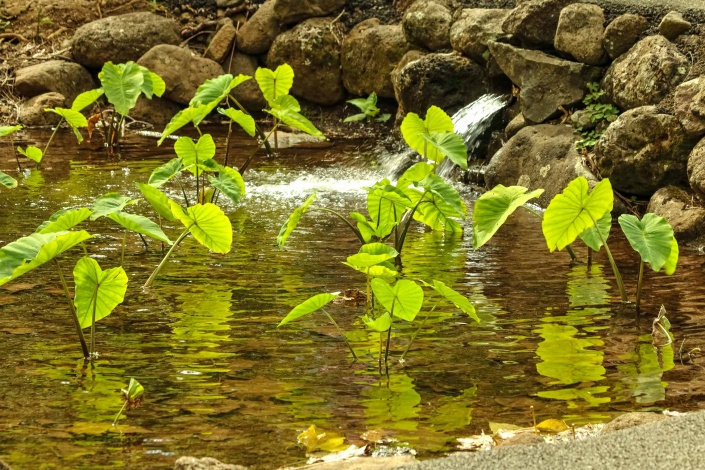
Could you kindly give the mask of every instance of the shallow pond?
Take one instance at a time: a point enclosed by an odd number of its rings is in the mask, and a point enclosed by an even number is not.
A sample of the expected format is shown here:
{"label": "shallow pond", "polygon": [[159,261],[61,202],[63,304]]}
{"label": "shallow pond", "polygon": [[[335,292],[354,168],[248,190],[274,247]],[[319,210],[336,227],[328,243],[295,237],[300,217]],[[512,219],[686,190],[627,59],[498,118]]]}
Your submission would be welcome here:
{"label": "shallow pond", "polygon": [[[359,444],[363,433],[377,429],[427,457],[453,450],[456,439],[489,430],[489,421],[529,425],[533,405],[538,419],[557,418],[576,424],[605,421],[629,410],[697,409],[705,392],[702,366],[691,364],[686,352],[705,345],[703,258],[699,252],[683,248],[676,275],[647,273],[642,317],[637,318],[632,307],[621,305],[607,261],[599,254],[589,273],[585,264],[571,264],[566,253],[548,254],[538,220],[527,212],[516,213],[487,247],[473,253],[468,220],[464,237],[414,230],[405,246],[405,273],[416,278],[441,280],[472,298],[482,322],[478,325],[462,313],[442,304],[433,311],[402,365],[397,360],[418,325],[397,324],[393,336],[389,378],[377,372],[378,334],[367,332],[358,318],[363,307],[339,304],[330,308],[362,360],[354,364],[343,342],[324,316],[315,315],[278,329],[277,324],[292,307],[315,293],[364,288],[364,278],[340,263],[358,249],[358,242],[342,224],[323,214],[307,213],[283,252],[276,247],[275,237],[290,211],[315,189],[324,203],[343,212],[364,211],[363,187],[385,175],[370,147],[357,141],[322,149],[288,148],[276,159],[261,158],[247,175],[248,197],[238,208],[225,204],[235,232],[231,254],[214,256],[187,238],[151,289],[140,288],[161,257],[161,246],[152,242],[147,253],[138,237],[128,236],[124,266],[131,281],[126,300],[112,316],[98,323],[98,362],[85,366],[56,273],[46,266],[0,288],[0,457],[15,468],[171,468],[178,455],[210,456],[260,469],[304,463],[307,457],[295,437],[312,424]],[[89,206],[93,199],[111,190],[138,197],[134,182],[145,182],[153,169],[172,156],[170,142],[157,149],[153,138],[128,136],[122,157],[111,157],[89,145],[78,147],[66,132],[60,134],[41,172],[31,171],[17,189],[0,191],[0,245],[27,234],[59,208]],[[85,227],[98,235],[87,247],[104,268],[119,265],[123,232],[103,218]],[[112,427],[128,377],[136,377],[146,388],[146,401]],[[639,264],[625,241],[613,232],[612,248],[632,296]],[[675,344],[656,350],[651,344],[651,323],[662,302],[668,310]],[[14,160],[7,147],[0,148],[0,170],[14,174]],[[48,133],[19,134],[24,143],[46,142]],[[80,255],[78,249],[63,258],[66,271]],[[145,202],[132,212],[152,214]],[[464,197],[471,208],[474,195],[465,188]],[[167,233],[175,239],[179,227],[166,227]],[[238,163],[250,147],[234,156]]]}

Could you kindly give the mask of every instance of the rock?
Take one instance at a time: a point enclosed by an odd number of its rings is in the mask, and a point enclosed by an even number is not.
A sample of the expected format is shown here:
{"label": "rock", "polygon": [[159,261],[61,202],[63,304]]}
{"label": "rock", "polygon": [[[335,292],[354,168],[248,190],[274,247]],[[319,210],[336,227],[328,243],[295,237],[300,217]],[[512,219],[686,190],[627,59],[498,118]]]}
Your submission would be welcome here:
{"label": "rock", "polygon": [[586,92],[587,83],[597,80],[602,69],[560,59],[539,51],[522,49],[506,44],[491,42],[489,46],[491,53],[504,73],[521,89],[521,101],[522,113],[527,120],[539,123],[558,113],[558,106],[570,106],[582,100]]}
{"label": "rock", "polygon": [[597,123],[592,121],[590,117],[592,113],[588,110],[584,109],[582,110],[578,110],[572,113],[571,120],[573,124],[576,129],[589,130],[595,129],[597,127]]}
{"label": "rock", "polygon": [[489,54],[487,44],[491,41],[506,41],[511,37],[503,31],[502,24],[512,10],[500,9],[463,9],[450,29],[450,41],[453,49],[464,54],[479,64],[487,64]]}
{"label": "rock", "polygon": [[138,64],[161,76],[166,83],[166,90],[163,97],[181,104],[188,104],[194,95],[199,85],[208,79],[216,77],[224,73],[222,68],[217,62],[194,55],[189,49],[170,45],[159,45],[151,49],[138,60]]}
{"label": "rock", "polygon": [[[233,55],[233,59],[228,72],[234,76],[241,74],[253,77],[253,79],[247,81],[241,84],[232,91],[231,95],[244,107],[251,112],[261,111],[268,105],[256,81],[254,80],[254,75],[258,65],[256,58],[250,56],[239,52],[237,52]],[[229,67],[226,61],[223,67]]]}
{"label": "rock", "polygon": [[689,137],[694,138],[699,138],[705,135],[705,76],[701,76],[697,78],[681,84],[676,88],[674,102],[675,114],[679,119]]}
{"label": "rock", "polygon": [[523,0],[507,17],[503,24],[503,30],[507,33],[512,35],[524,42],[531,44],[545,46],[553,46],[555,34],[558,26],[560,12],[565,7],[576,0]]}
{"label": "rock", "polygon": [[103,18],[84,25],[77,29],[71,42],[71,49],[74,60],[80,64],[90,68],[101,68],[105,62],[124,63],[130,61],[135,61],[153,47],[162,44],[178,45],[181,39],[176,30],[176,22],[149,12],[139,12]]}
{"label": "rock", "polygon": [[400,68],[406,57],[413,58],[411,51],[402,60],[392,76],[397,101],[399,105],[397,117],[398,123],[409,112],[415,112],[421,116],[425,115],[428,108],[433,105],[439,106],[450,115],[487,92],[487,83],[483,69],[476,63],[460,55],[435,53],[424,55]]}
{"label": "rock", "polygon": [[603,178],[610,178],[612,185],[616,190],[629,195],[649,197],[661,187],[681,184],[687,181],[686,169],[689,149],[685,132],[678,119],[673,116],[659,113],[658,108],[654,106],[646,106],[630,110],[619,116],[606,130],[594,148],[596,166]]}
{"label": "rock", "polygon": [[545,443],[544,438],[532,431],[528,432],[522,432],[515,434],[509,438],[500,440],[496,447],[505,447],[519,445],[530,445],[541,444]]}
{"label": "rock", "polygon": [[94,88],[95,84],[89,72],[82,66],[76,63],[58,60],[51,60],[16,70],[14,89],[20,94],[26,97],[31,97],[50,92],[60,93],[71,103],[78,94]]}
{"label": "rock", "polygon": [[674,40],[679,36],[689,31],[692,26],[692,24],[683,18],[683,16],[678,11],[671,11],[663,18],[658,27],[659,34],[670,40]]}
{"label": "rock", "polygon": [[404,468],[413,468],[417,467],[418,463],[414,456],[408,455],[397,455],[386,457],[364,457],[348,459],[340,461],[322,462],[314,464],[310,469],[321,470],[398,470]]}
{"label": "rock", "polygon": [[180,457],[175,463],[174,470],[247,470],[247,467],[237,465],[225,464],[213,458],[205,457],[206,458],[184,457]]}
{"label": "rock", "polygon": [[651,197],[647,211],[665,218],[673,228],[676,239],[682,243],[695,240],[705,234],[705,208],[693,206],[693,202],[694,196],[682,189],[674,186],[669,186],[660,189]]}
{"label": "rock", "polygon": [[219,8],[229,8],[236,7],[244,3],[245,0],[216,0],[216,7]]}
{"label": "rock", "polygon": [[620,416],[605,425],[602,431],[602,434],[607,434],[640,425],[662,420],[667,418],[663,414],[643,412],[630,412]]}
{"label": "rock", "polygon": [[229,18],[224,18],[222,27],[217,32],[209,44],[205,57],[218,62],[222,62],[231,50],[231,46],[237,35],[237,31],[233,23]]}
{"label": "rock", "polygon": [[523,128],[507,142],[503,148],[494,155],[485,170],[485,182],[490,188],[500,184],[507,186],[520,184],[532,190],[541,188],[546,189],[537,202],[545,208],[552,198],[563,191],[569,182],[580,175],[595,183],[595,178],[583,163],[582,158],[574,146],[578,136],[570,126],[542,124]]}
{"label": "rock", "polygon": [[604,23],[604,13],[600,6],[589,4],[578,3],[567,6],[561,11],[554,42],[555,48],[559,51],[567,54],[576,60],[589,65],[600,65],[605,62],[606,53],[603,47]]}
{"label": "rock", "polygon": [[19,123],[25,126],[45,126],[56,125],[60,121],[61,117],[54,113],[44,111],[44,108],[65,107],[67,101],[64,95],[56,92],[49,92],[34,97],[23,103],[21,106],[18,119]]}
{"label": "rock", "polygon": [[254,55],[266,53],[270,48],[281,29],[279,21],[274,12],[274,0],[268,0],[259,7],[259,8],[245,24],[240,27],[237,36],[237,47],[241,52]]}
{"label": "rock", "polygon": [[326,16],[345,6],[346,0],[274,0],[274,14],[278,17],[282,24],[287,24],[298,23],[309,18]]}
{"label": "rock", "polygon": [[278,36],[270,49],[267,59],[268,66],[273,69],[284,63],[290,64],[295,73],[295,78],[291,93],[314,103],[325,105],[333,105],[344,99],[347,94],[342,81],[340,56],[341,46],[338,40],[338,36],[342,37],[340,23],[332,23],[333,18],[311,18]]}
{"label": "rock", "polygon": [[691,152],[688,161],[687,172],[690,185],[694,192],[701,198],[705,198],[705,139],[702,139]]}
{"label": "rock", "polygon": [[505,135],[507,139],[511,138],[524,128],[529,125],[523,115],[520,113],[512,119],[508,124],[505,129]]}
{"label": "rock", "polygon": [[130,117],[139,121],[143,121],[149,123],[158,128],[164,127],[170,121],[173,116],[181,110],[181,107],[176,103],[170,100],[153,96],[151,100],[140,95],[135,106],[130,112]]}
{"label": "rock", "polygon": [[402,21],[403,30],[408,41],[420,47],[423,47],[433,51],[450,48],[450,27],[452,20],[452,14],[450,9],[444,5],[433,0],[417,0],[404,14]]}
{"label": "rock", "polygon": [[373,91],[380,97],[394,98],[394,91],[390,74],[402,58],[412,47],[407,41],[400,25],[380,25],[378,19],[369,19],[357,25],[348,35],[343,42],[341,54],[341,59],[344,87],[352,94],[360,96],[367,96]]}
{"label": "rock", "polygon": [[689,66],[688,59],[678,51],[677,47],[662,36],[656,35],[641,40],[626,53],[619,57],[608,69],[602,81],[602,88],[610,100],[623,110],[631,109],[643,106],[657,104],[676,86],[683,81],[688,72]]}
{"label": "rock", "polygon": [[603,39],[603,45],[609,56],[613,60],[625,53],[637,42],[639,38],[649,27],[649,23],[643,16],[635,14],[623,14],[614,19],[606,28]]}

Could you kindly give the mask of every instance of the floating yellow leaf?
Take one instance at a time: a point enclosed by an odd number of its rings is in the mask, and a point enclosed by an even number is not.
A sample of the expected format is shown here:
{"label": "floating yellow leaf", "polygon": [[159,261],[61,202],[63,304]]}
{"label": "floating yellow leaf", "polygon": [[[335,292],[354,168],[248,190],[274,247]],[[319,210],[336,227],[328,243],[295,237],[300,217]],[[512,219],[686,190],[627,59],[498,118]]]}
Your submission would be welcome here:
{"label": "floating yellow leaf", "polygon": [[536,425],[536,429],[540,432],[547,433],[552,433],[556,434],[570,429],[563,421],[555,419],[547,419]]}
{"label": "floating yellow leaf", "polygon": [[297,439],[300,444],[306,446],[307,454],[317,450],[321,450],[329,452],[338,452],[346,449],[347,447],[344,443],[345,438],[336,433],[328,432],[316,429],[315,425],[311,425],[307,430],[298,435]]}

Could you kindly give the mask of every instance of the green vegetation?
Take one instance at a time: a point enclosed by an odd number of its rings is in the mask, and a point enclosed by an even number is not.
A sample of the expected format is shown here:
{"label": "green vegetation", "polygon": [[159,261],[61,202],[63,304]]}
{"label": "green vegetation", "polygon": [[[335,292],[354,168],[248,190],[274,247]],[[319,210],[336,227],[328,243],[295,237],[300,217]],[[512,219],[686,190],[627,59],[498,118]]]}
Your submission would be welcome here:
{"label": "green vegetation", "polygon": [[346,102],[349,103],[357,107],[362,112],[348,117],[343,122],[357,122],[365,120],[368,121],[374,119],[379,122],[386,122],[391,116],[391,114],[379,114],[381,110],[377,106],[377,94],[373,91],[367,99],[361,98],[353,99]]}
{"label": "green vegetation", "polygon": [[619,109],[611,104],[600,102],[601,97],[606,93],[599,88],[599,83],[592,82],[587,84],[589,93],[584,97],[583,102],[588,112],[588,117],[591,122],[595,124],[595,128],[589,129],[577,128],[582,138],[576,142],[576,148],[589,150],[593,148],[604,132],[607,125],[615,120],[620,113]]}

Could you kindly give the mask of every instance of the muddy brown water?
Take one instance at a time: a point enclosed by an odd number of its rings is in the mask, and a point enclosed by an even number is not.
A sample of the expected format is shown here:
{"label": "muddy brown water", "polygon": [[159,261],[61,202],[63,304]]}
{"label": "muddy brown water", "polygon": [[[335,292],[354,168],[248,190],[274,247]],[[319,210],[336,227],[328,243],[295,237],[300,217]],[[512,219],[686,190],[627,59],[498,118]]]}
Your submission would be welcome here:
{"label": "muddy brown water", "polygon": [[[682,248],[678,271],[672,276],[647,272],[642,316],[637,318],[633,307],[621,305],[608,263],[600,254],[589,273],[584,264],[571,264],[565,253],[548,254],[537,219],[526,211],[517,213],[486,248],[473,252],[469,220],[463,237],[413,230],[405,248],[405,274],[415,278],[442,280],[471,298],[482,321],[479,325],[444,303],[435,308],[402,365],[397,360],[418,325],[395,324],[389,379],[377,372],[378,334],[367,331],[358,318],[363,307],[334,305],[331,309],[362,360],[353,365],[345,345],[323,315],[314,315],[278,329],[277,324],[294,305],[319,292],[364,288],[364,278],[340,263],[359,247],[345,226],[322,214],[307,214],[283,252],[276,247],[275,238],[288,213],[316,188],[323,204],[341,211],[364,210],[364,192],[359,189],[384,176],[372,145],[350,141],[326,149],[286,148],[277,159],[260,158],[246,176],[249,197],[240,206],[224,205],[234,225],[233,252],[224,256],[209,254],[193,240],[187,238],[151,289],[140,288],[161,257],[160,245],[151,242],[147,253],[138,237],[128,236],[125,263],[130,282],[125,303],[97,326],[98,362],[85,366],[56,273],[46,266],[0,287],[0,458],[15,468],[169,468],[180,455],[208,456],[261,469],[305,463],[305,449],[297,444],[297,435],[311,425],[343,435],[349,443],[362,444],[361,434],[376,429],[426,458],[454,450],[457,438],[488,431],[490,422],[530,425],[532,405],[539,419],[558,418],[572,424],[604,422],[626,411],[671,409],[681,411],[697,409],[703,399],[705,379],[694,348],[705,347],[703,256],[695,249]],[[138,197],[135,182],[145,182],[153,169],[173,156],[170,141],[158,149],[153,138],[128,135],[121,157],[110,157],[97,146],[77,146],[71,135],[61,131],[42,171],[26,172],[17,189],[0,191],[0,246],[29,233],[59,208],[90,205],[93,199],[111,190]],[[103,219],[84,226],[96,236],[87,246],[104,268],[118,266],[123,232]],[[638,260],[614,228],[611,245],[633,298]],[[145,402],[111,427],[121,404],[120,392],[134,376],[146,389]],[[651,322],[663,302],[668,311],[675,340],[672,346],[653,348],[650,336]],[[7,146],[0,147],[0,169],[15,176],[17,168]],[[21,144],[46,142],[48,133],[20,133]],[[79,249],[64,256],[67,271],[80,256]],[[248,145],[233,155],[237,164],[252,147]],[[144,202],[129,210],[151,216]],[[175,239],[180,228],[166,225],[165,232]],[[476,194],[461,189],[470,208]]]}

